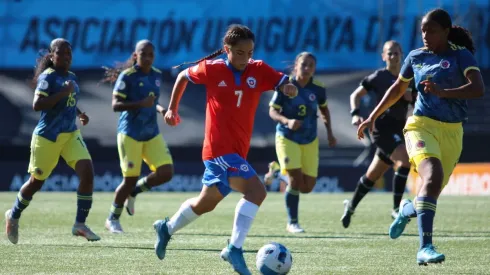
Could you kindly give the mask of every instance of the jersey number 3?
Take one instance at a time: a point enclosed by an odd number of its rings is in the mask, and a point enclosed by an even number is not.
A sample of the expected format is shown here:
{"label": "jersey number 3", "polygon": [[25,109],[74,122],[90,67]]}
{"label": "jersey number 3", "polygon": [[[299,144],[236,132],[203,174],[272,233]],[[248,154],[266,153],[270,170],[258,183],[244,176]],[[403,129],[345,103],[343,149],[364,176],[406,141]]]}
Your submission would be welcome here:
{"label": "jersey number 3", "polygon": [[243,91],[241,90],[237,90],[236,92],[235,90],[235,95],[238,96],[237,102],[236,106],[239,107],[240,107],[243,94]]}

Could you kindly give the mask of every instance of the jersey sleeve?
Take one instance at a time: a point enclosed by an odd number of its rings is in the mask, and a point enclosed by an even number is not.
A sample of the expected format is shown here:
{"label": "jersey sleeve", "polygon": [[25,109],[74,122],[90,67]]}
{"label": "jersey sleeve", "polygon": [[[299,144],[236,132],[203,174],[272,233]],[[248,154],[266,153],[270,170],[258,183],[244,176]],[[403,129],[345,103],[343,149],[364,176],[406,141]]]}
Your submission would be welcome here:
{"label": "jersey sleeve", "polygon": [[277,71],[264,62],[260,62],[259,65],[260,73],[262,76],[263,87],[263,91],[277,90],[278,86],[279,87],[287,81],[288,77],[288,76],[282,73]]}
{"label": "jersey sleeve", "polygon": [[44,74],[44,73],[38,76],[35,92],[36,95],[49,96],[51,95],[54,87],[54,84],[49,74]]}
{"label": "jersey sleeve", "polygon": [[463,73],[463,74],[466,78],[467,71],[473,70],[480,71],[480,70],[474,57],[469,50],[465,49],[458,51],[458,61],[460,68]]}
{"label": "jersey sleeve", "polygon": [[123,72],[119,76],[114,87],[113,94],[114,95],[116,95],[124,99],[126,99],[129,93],[130,88],[129,76]]}
{"label": "jersey sleeve", "polygon": [[206,84],[207,76],[207,64],[206,60],[204,60],[198,63],[198,64],[186,69],[185,72],[187,79],[191,82],[195,84]]}
{"label": "jersey sleeve", "polygon": [[365,89],[368,91],[371,91],[376,86],[375,83],[377,75],[377,72],[375,72],[367,76],[361,81],[360,85]]}
{"label": "jersey sleeve", "polygon": [[414,75],[412,64],[411,59],[412,61],[412,51],[405,59],[405,60],[403,64],[398,78],[405,82],[409,82],[413,79]]}
{"label": "jersey sleeve", "polygon": [[318,103],[320,107],[326,107],[327,105],[327,93],[325,88],[321,88],[319,93],[318,96]]}
{"label": "jersey sleeve", "polygon": [[283,93],[281,92],[275,91],[273,95],[269,104],[269,106],[279,110],[280,109],[283,107],[284,101],[284,97],[285,97]]}

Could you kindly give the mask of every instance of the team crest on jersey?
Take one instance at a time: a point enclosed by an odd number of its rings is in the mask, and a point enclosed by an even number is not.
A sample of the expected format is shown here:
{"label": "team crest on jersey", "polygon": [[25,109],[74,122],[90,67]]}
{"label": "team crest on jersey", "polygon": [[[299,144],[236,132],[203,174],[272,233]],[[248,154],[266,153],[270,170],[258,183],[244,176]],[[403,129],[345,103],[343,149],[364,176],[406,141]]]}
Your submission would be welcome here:
{"label": "team crest on jersey", "polygon": [[315,93],[314,95],[313,93],[309,95],[310,102],[311,101],[315,101],[316,98]]}
{"label": "team crest on jersey", "polygon": [[241,170],[245,172],[248,172],[249,170],[249,169],[248,165],[244,164],[243,163],[240,167]]}
{"label": "team crest on jersey", "polygon": [[255,88],[256,86],[256,79],[253,77],[248,77],[246,81],[249,87],[251,88]]}
{"label": "team crest on jersey", "polygon": [[443,60],[445,59],[441,60],[440,64],[441,68],[446,69],[448,69],[450,66],[450,64],[448,60]]}
{"label": "team crest on jersey", "polygon": [[158,79],[155,81],[155,85],[158,87],[160,87],[161,84],[159,80]]}

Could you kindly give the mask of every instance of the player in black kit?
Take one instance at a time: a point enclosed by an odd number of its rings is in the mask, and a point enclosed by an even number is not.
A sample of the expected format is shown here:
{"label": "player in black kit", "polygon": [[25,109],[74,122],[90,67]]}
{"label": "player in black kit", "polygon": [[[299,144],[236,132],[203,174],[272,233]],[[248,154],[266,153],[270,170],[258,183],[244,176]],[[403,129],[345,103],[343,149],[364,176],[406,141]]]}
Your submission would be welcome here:
{"label": "player in black kit", "polygon": [[[365,175],[361,177],[351,200],[344,200],[344,213],[341,219],[342,224],[346,229],[350,224],[351,218],[357,206],[362,199],[370,190],[378,179],[380,179],[391,166],[394,166],[395,172],[393,179],[393,190],[394,196],[392,216],[394,219],[398,212],[398,207],[403,196],[410,168],[410,164],[404,143],[403,130],[406,120],[408,110],[408,106],[413,100],[413,96],[415,89],[409,88],[405,94],[400,100],[377,119],[375,123],[371,138],[377,149],[376,153]],[[377,103],[381,100],[388,89],[396,80],[400,71],[401,66],[402,50],[400,44],[392,40],[385,42],[383,49],[382,58],[386,63],[386,67],[378,70],[363,79],[360,85],[352,94],[350,98],[352,121],[353,125],[358,126],[363,120],[359,113],[359,107],[360,99],[370,91],[375,92],[377,99]]]}

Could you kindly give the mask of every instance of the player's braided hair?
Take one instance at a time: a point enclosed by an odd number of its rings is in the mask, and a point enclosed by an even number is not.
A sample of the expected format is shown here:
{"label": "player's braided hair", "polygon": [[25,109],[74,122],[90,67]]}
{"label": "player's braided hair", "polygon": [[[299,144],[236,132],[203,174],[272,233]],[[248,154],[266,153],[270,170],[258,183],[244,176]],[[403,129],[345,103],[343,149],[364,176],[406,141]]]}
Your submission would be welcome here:
{"label": "player's braided hair", "polygon": [[450,16],[445,10],[441,9],[434,9],[426,14],[425,16],[428,20],[432,20],[436,22],[446,29],[450,29],[448,37],[449,41],[459,46],[462,46],[469,50],[473,55],[476,50],[471,34],[468,30],[460,26],[452,25],[452,21]]}
{"label": "player's braided hair", "polygon": [[[244,40],[250,40],[255,41],[255,36],[253,32],[247,27],[243,25],[237,24],[231,24],[228,28],[226,33],[223,38],[223,44],[225,45],[232,46],[236,45],[239,41]],[[191,62],[185,62],[172,68],[179,68],[185,65],[193,65],[205,60],[213,59],[219,56],[225,52],[223,48],[221,48],[210,54],[198,60]]]}
{"label": "player's braided hair", "polygon": [[66,39],[62,38],[57,38],[53,40],[52,40],[50,44],[49,49],[44,49],[39,51],[39,56],[36,60],[36,65],[34,69],[34,75],[31,81],[31,86],[35,87],[37,85],[37,81],[39,77],[46,69],[50,67],[53,68],[54,64],[52,60],[52,54],[55,50],[57,48],[64,44],[71,46],[71,45]]}
{"label": "player's braided hair", "polygon": [[[114,83],[117,79],[120,73],[125,70],[129,68],[130,68],[136,64],[136,59],[134,54],[131,54],[131,55],[126,61],[122,62],[116,62],[116,65],[112,68],[104,66],[102,67],[105,71],[104,74],[104,78],[100,81],[103,83],[105,82]],[[137,42],[135,48],[135,52],[137,51],[148,44],[154,47],[153,43],[149,40],[145,39]]]}

